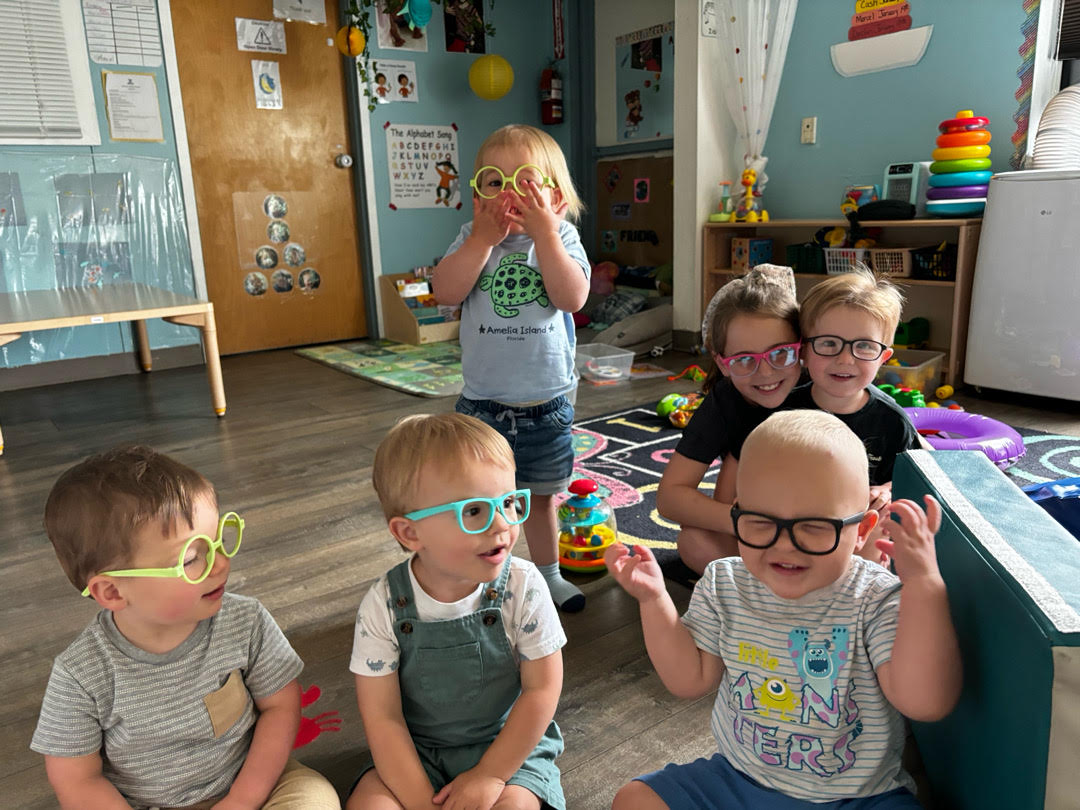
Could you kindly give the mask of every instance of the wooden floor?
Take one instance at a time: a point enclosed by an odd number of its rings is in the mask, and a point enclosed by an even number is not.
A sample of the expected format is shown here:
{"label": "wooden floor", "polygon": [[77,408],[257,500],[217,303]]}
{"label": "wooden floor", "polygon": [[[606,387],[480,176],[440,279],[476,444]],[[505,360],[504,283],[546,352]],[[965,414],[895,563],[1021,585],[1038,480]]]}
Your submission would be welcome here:
{"label": "wooden floor", "polygon": [[[216,484],[221,508],[240,512],[247,522],[244,550],[233,562],[230,589],[259,598],[273,614],[307,664],[300,682],[319,685],[323,695],[304,714],[338,711],[344,720],[341,732],[324,734],[298,753],[301,760],[327,774],[341,791],[350,785],[365,746],[348,669],[354,614],[371,580],[403,557],[387,533],[369,481],[374,450],[389,426],[403,414],[452,409],[454,398],[422,399],[370,384],[283,351],[228,357],[223,362],[229,414],[220,421],[212,415],[203,369],[193,368],[1,393],[0,406],[6,446],[0,461],[0,592],[5,595],[0,612],[0,694],[0,806],[23,809],[56,807],[40,758],[28,748],[53,657],[89,622],[96,610],[64,578],[42,529],[43,504],[59,472],[89,454],[121,441],[144,441],[200,470]],[[635,603],[607,577],[578,578],[589,599],[585,613],[563,618],[570,644],[564,649],[566,678],[557,718],[568,746],[559,762],[570,809],[608,808],[615,789],[633,776],[672,761],[684,761],[715,750],[708,727],[711,696],[690,703],[670,697],[654,674],[644,650]],[[985,398],[957,397],[967,408],[1013,424],[1080,436],[1080,405],[999,395]],[[576,403],[579,417],[586,418],[693,388],[693,384],[660,378],[604,388],[583,386]],[[696,359],[673,352],[659,362],[678,370]],[[684,609],[689,591],[671,584],[676,603]]]}

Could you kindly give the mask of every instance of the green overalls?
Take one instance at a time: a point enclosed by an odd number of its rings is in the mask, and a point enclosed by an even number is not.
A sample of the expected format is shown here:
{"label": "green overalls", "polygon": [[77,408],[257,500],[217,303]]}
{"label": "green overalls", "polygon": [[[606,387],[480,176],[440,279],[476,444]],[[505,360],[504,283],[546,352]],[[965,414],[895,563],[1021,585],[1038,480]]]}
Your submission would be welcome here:
{"label": "green overalls", "polygon": [[[501,613],[511,562],[508,557],[499,576],[483,587],[483,607],[474,613],[451,620],[421,622],[418,618],[406,560],[388,573],[390,604],[400,655],[398,672],[404,718],[429,779],[437,792],[459,774],[475,766],[504,725],[511,708],[521,693],[520,672],[507,637]],[[563,739],[553,720],[538,744],[507,784],[524,786],[554,810],[566,810],[558,769],[554,760],[563,750]]]}

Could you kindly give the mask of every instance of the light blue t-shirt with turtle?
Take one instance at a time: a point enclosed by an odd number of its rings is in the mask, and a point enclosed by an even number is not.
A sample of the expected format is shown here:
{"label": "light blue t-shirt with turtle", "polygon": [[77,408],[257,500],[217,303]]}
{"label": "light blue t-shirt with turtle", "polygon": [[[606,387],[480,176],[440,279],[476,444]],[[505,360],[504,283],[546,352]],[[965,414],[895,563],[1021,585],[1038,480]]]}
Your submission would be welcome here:
{"label": "light blue t-shirt with turtle", "polygon": [[[557,309],[549,300],[540,271],[533,240],[526,234],[509,236],[494,248],[476,284],[463,303],[460,330],[464,382],[463,397],[476,400],[488,399],[511,405],[544,402],[572,391],[575,347],[574,325],[571,314]],[[587,279],[590,273],[590,265],[575,226],[565,220],[560,223],[559,236],[568,254],[580,264]],[[473,229],[471,221],[465,225],[445,255],[455,252]]]}

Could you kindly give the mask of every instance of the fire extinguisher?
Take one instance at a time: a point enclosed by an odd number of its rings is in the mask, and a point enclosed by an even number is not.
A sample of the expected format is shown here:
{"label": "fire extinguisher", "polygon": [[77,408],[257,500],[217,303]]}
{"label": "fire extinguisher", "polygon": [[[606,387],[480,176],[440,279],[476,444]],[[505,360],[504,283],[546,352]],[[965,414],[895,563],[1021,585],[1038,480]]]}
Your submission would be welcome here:
{"label": "fire extinguisher", "polygon": [[553,65],[542,71],[540,83],[541,115],[542,124],[557,124],[563,122],[563,105],[562,78]]}

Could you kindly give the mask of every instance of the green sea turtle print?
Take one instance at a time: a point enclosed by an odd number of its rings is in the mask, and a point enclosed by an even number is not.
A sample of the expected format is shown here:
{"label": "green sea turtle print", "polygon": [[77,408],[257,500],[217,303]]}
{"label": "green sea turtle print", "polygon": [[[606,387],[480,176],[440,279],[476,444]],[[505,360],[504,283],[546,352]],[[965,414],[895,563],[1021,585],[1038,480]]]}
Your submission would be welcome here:
{"label": "green sea turtle print", "polygon": [[527,253],[512,253],[503,257],[494,271],[481,276],[479,286],[481,290],[490,291],[493,308],[496,314],[504,318],[511,318],[517,316],[521,310],[517,307],[536,301],[540,306],[547,307],[549,303],[541,274],[535,269],[525,264]]}

